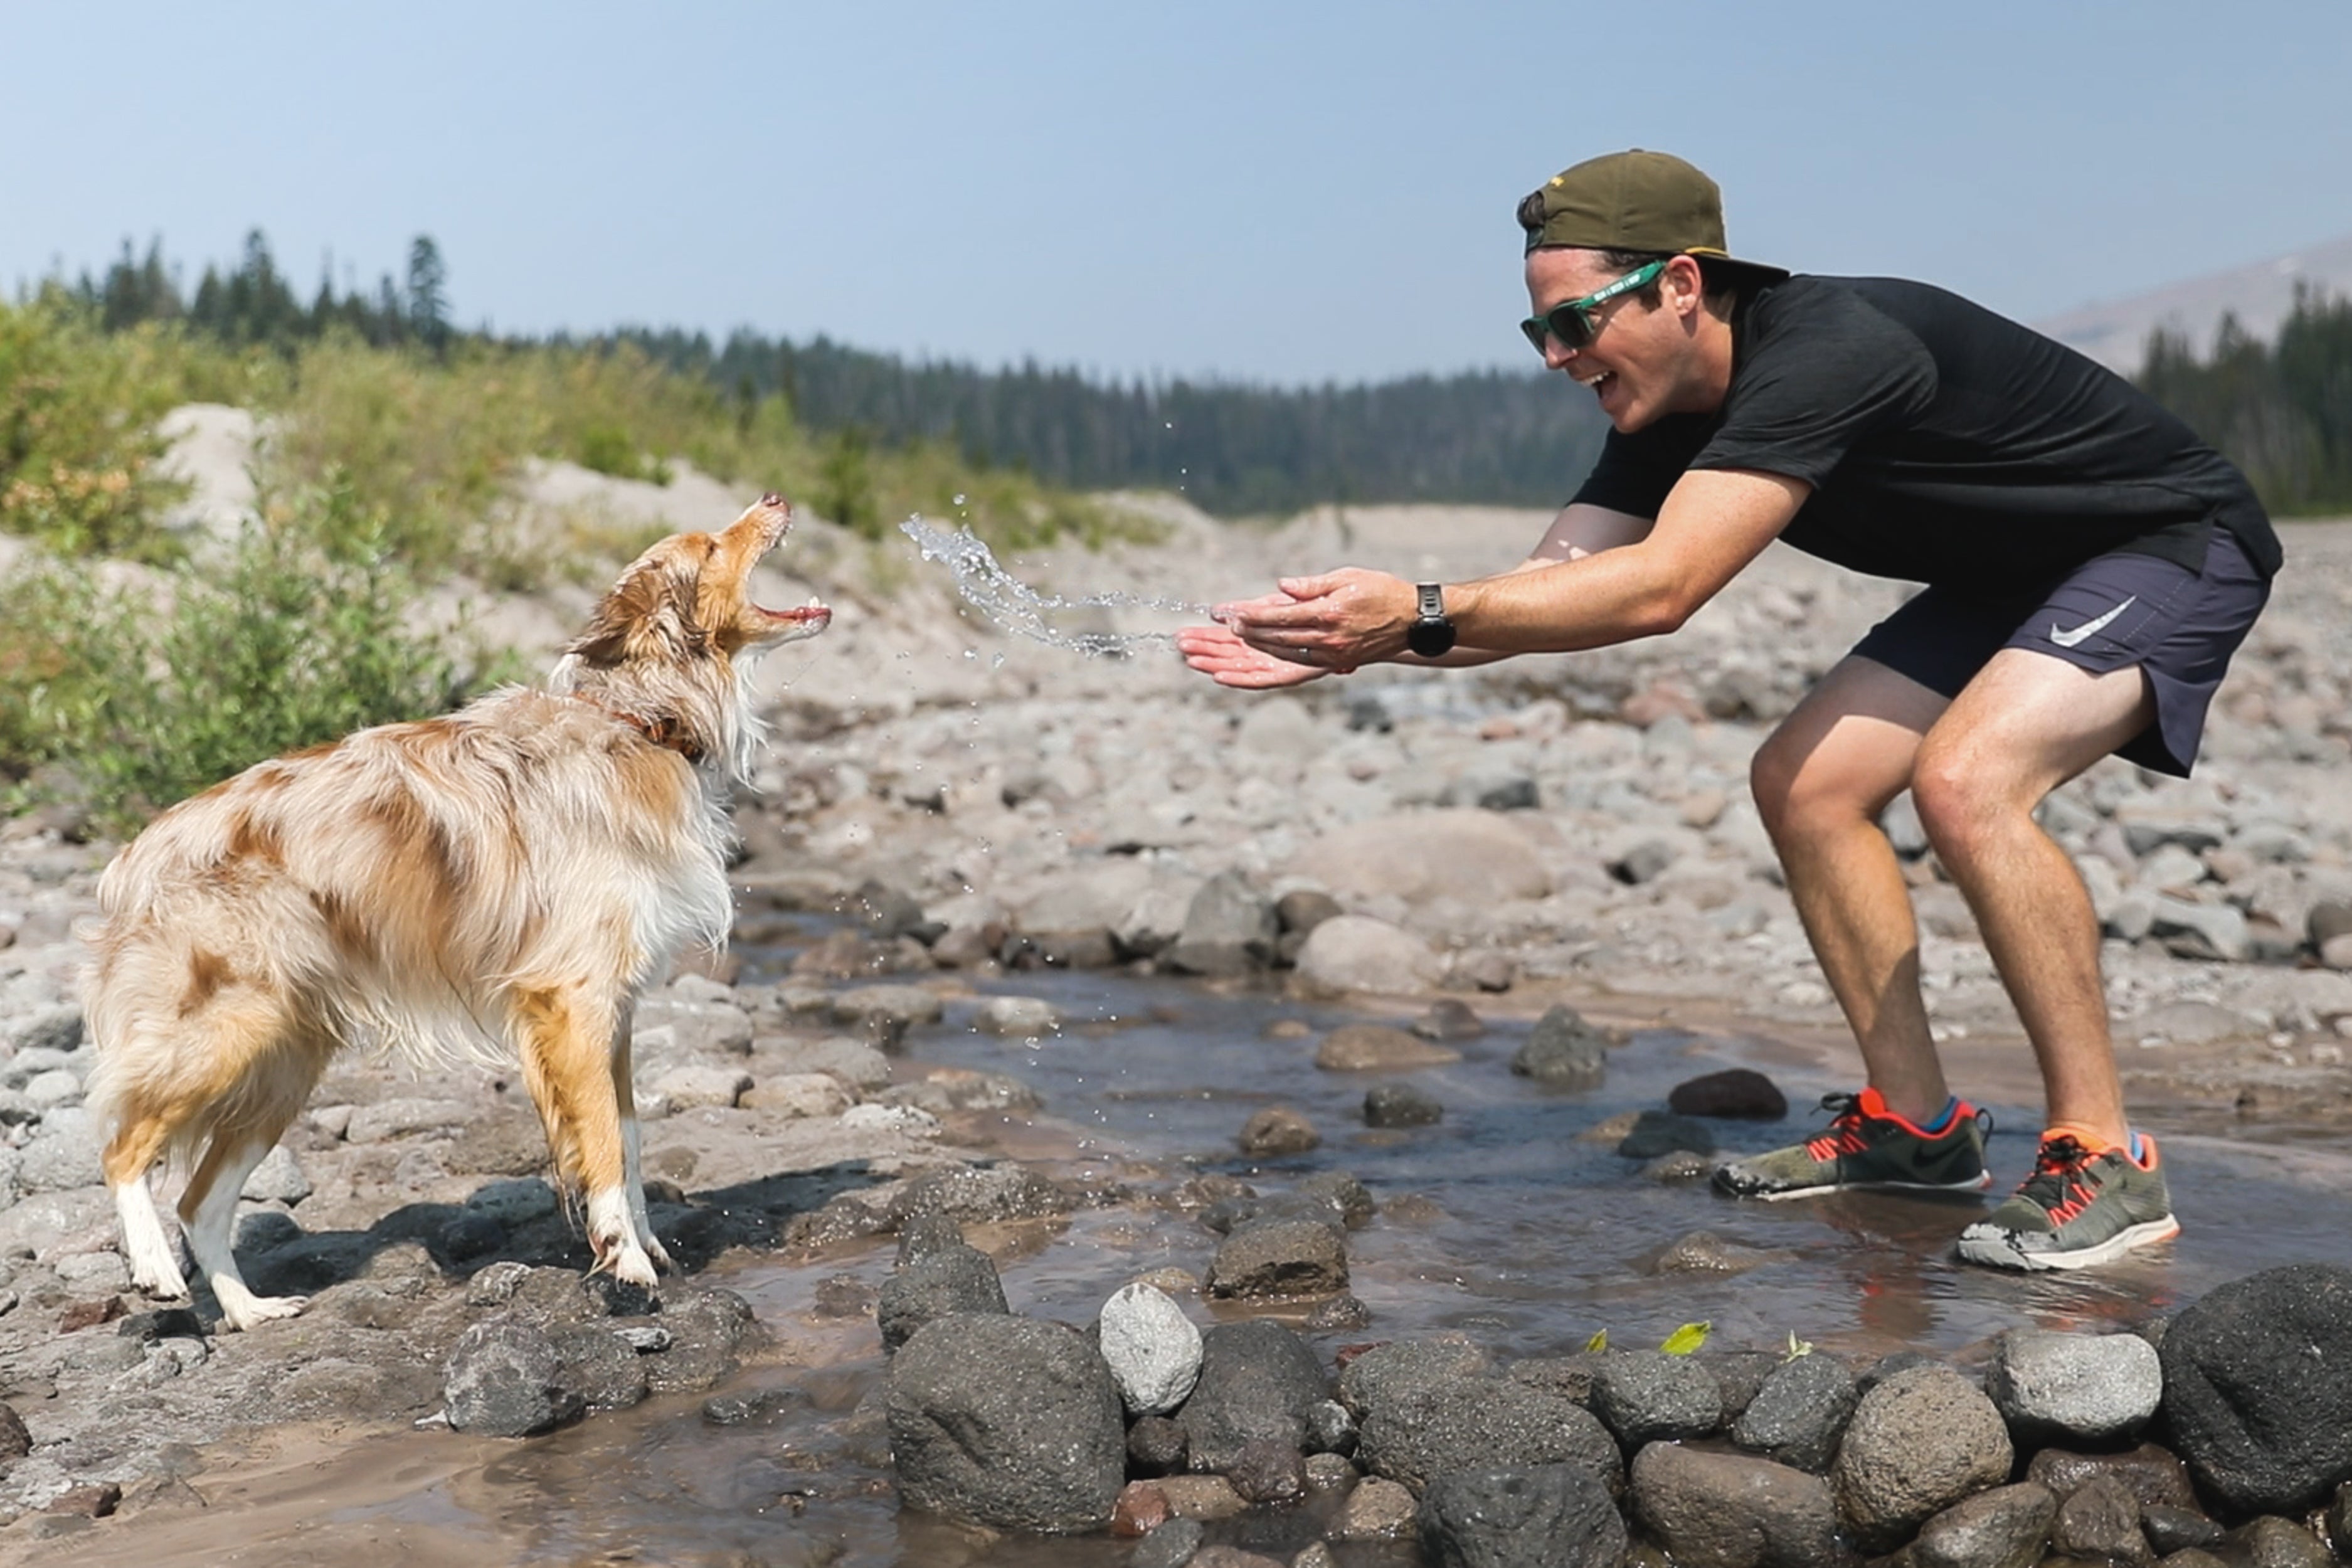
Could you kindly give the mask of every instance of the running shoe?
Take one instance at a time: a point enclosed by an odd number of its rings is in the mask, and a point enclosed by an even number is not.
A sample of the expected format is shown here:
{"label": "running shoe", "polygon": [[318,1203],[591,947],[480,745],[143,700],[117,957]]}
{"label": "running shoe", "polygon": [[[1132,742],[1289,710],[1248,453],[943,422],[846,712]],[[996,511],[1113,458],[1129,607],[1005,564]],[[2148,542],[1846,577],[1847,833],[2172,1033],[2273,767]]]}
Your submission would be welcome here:
{"label": "running shoe", "polygon": [[2094,1152],[2070,1133],[2044,1134],[2034,1172],[2016,1194],[1961,1233],[1957,1247],[1962,1259],[1992,1267],[2031,1270],[2078,1268],[2110,1262],[2132,1249],[2167,1240],[2179,1234],[2154,1137],[2140,1133],[2141,1159],[2137,1162],[2120,1146]]}
{"label": "running shoe", "polygon": [[1981,1192],[1991,1184],[1983,1162],[1983,1142],[1991,1117],[1961,1101],[1943,1131],[1932,1134],[1889,1110],[1876,1089],[1866,1088],[1858,1094],[1833,1093],[1823,1097],[1821,1108],[1835,1113],[1829,1129],[1811,1141],[1721,1165],[1713,1173],[1713,1185],[1727,1194],[1775,1201],[1854,1189],[1949,1193]]}

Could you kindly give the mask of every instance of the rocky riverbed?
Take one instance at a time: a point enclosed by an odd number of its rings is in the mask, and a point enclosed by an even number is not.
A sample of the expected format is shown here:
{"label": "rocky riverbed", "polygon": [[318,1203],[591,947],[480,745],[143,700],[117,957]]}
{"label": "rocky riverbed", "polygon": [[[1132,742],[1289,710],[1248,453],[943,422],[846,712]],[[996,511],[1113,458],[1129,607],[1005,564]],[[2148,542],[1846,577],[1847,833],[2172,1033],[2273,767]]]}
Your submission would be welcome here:
{"label": "rocky riverbed", "polygon": [[[1055,1026],[1021,976],[1097,966],[1352,1004],[1402,1023],[1448,1001],[1525,1022],[1564,1002],[1620,1030],[1662,1023],[1746,1029],[1851,1071],[1837,1023],[1745,794],[1746,762],[1775,718],[1901,593],[1776,550],[1674,640],[1455,675],[1370,671],[1271,696],[1219,691],[1147,642],[1126,658],[1089,658],[1002,635],[898,544],[868,545],[812,521],[784,559],[837,612],[834,631],[765,668],[777,738],[740,817],[739,947],[796,939],[792,973],[746,982],[728,960],[702,959],[647,1001],[637,1020],[656,1226],[687,1271],[654,1303],[583,1279],[587,1250],[543,1178],[540,1134],[517,1086],[482,1071],[417,1081],[358,1060],[339,1066],[247,1193],[239,1248],[257,1289],[313,1293],[305,1316],[251,1335],[216,1334],[207,1313],[131,1295],[96,1170],[70,932],[107,854],[67,809],[22,817],[0,833],[0,1512],[19,1517],[0,1542],[73,1553],[203,1500],[207,1445],[258,1424],[315,1426],[328,1446],[420,1421],[524,1433],[811,1358],[809,1322],[844,1320],[915,1344],[920,1318],[852,1283],[772,1321],[724,1282],[761,1258],[851,1255],[893,1235],[963,1303],[987,1289],[940,1226],[1003,1256],[1012,1230],[1122,1206],[1181,1211],[1182,1171],[1070,1158],[1076,1139],[1013,1073],[915,1070],[896,1047],[984,984],[975,1025],[1014,1039]],[[2111,761],[2060,793],[2047,819],[2082,865],[2107,930],[2108,978],[2128,1089],[2156,1124],[2234,1141],[2338,1142],[2352,1123],[2352,795],[2340,783],[2352,746],[2352,526],[2291,528],[2289,573],[2221,699],[2198,779],[2159,782]],[[1541,530],[1541,517],[1447,508],[1321,513],[1269,531],[1212,523],[1165,498],[1131,500],[1159,541],[1014,563],[1037,587],[1202,600],[1259,590],[1276,572],[1356,562],[1448,577],[1509,563]],[[1899,802],[1888,822],[1917,892],[1930,1009],[1962,1092],[2032,1103],[2031,1064],[1964,907]],[[546,473],[543,494],[698,527],[731,516],[731,499],[689,473],[665,491]],[[478,606],[477,624],[543,653],[582,607],[564,593]],[[1059,622],[1069,631],[1156,631],[1168,616],[1091,610]],[[1639,1500],[1647,1448],[1615,1432]]]}

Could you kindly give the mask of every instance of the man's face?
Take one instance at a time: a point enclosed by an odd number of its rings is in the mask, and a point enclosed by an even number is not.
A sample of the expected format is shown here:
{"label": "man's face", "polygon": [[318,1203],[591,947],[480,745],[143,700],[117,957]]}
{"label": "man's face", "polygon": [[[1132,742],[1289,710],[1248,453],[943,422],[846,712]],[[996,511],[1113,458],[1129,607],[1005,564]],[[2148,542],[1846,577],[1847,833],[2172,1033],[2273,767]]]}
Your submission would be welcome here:
{"label": "man's face", "polygon": [[[1597,332],[1588,347],[1573,350],[1549,337],[1543,350],[1546,363],[1593,389],[1602,409],[1617,430],[1631,433],[1670,413],[1706,411],[1721,402],[1719,387],[1711,395],[1697,338],[1708,318],[1697,300],[1698,279],[1695,262],[1678,258],[1658,280],[1659,303],[1648,303],[1638,290],[1601,304],[1592,313]],[[1533,313],[1540,317],[1562,302],[1585,298],[1616,281],[1625,269],[1612,267],[1599,251],[1548,247],[1528,254],[1525,272]]]}

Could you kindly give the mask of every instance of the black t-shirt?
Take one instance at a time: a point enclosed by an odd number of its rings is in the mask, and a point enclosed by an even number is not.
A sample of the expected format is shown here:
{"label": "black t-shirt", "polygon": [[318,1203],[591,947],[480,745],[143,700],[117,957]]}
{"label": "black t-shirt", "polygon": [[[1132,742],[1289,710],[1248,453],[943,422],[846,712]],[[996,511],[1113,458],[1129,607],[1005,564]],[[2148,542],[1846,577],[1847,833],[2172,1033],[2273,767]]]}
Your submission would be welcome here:
{"label": "black t-shirt", "polygon": [[2162,556],[2200,572],[2211,527],[2228,528],[2267,577],[2281,566],[2280,544],[2260,503],[2239,471],[2145,393],[2084,356],[1944,289],[1907,280],[1797,276],[1762,288],[1734,314],[1734,370],[1727,398],[1716,415],[1671,415],[1632,435],[1613,431],[1575,500],[1651,518],[1687,469],[1749,468],[1801,479],[1814,489],[1781,537],[1806,552],[1873,574],[2006,594],[2051,581],[2096,555],[2120,549]]}

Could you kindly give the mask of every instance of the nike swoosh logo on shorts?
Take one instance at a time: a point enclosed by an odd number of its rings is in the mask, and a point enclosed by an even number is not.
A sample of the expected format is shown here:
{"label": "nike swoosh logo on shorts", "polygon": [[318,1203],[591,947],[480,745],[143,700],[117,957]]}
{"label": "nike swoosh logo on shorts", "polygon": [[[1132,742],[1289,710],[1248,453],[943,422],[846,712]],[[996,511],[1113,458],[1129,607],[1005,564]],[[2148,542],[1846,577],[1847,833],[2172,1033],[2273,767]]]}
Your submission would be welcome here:
{"label": "nike swoosh logo on shorts", "polygon": [[2074,647],[2109,625],[2136,601],[2136,594],[2104,614],[2071,630],[2063,630],[2053,622],[2049,636],[2051,641],[2063,647]]}

